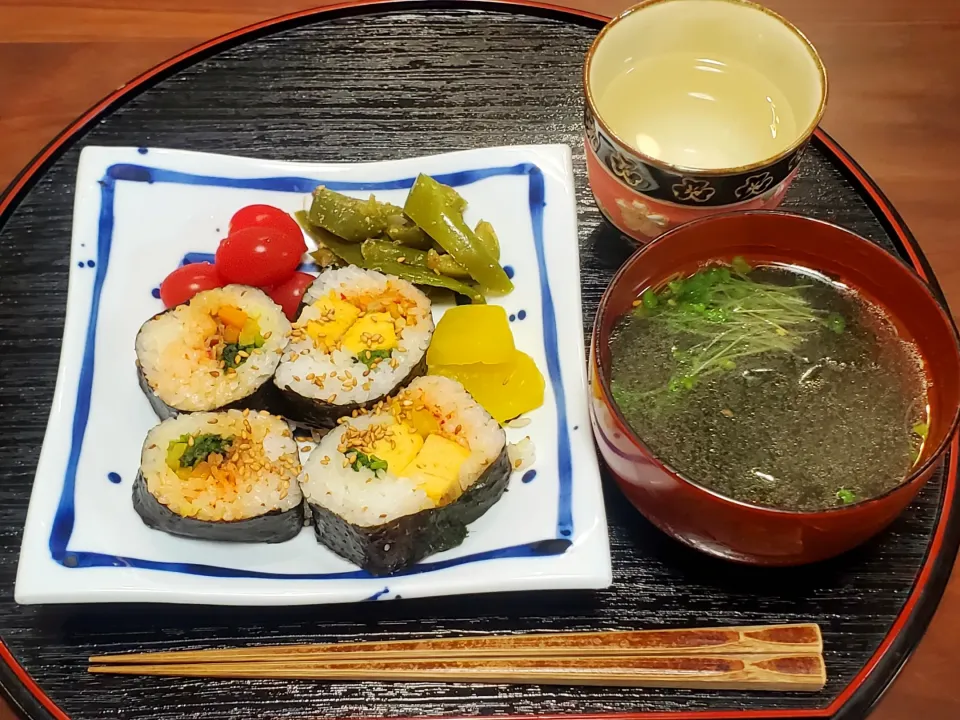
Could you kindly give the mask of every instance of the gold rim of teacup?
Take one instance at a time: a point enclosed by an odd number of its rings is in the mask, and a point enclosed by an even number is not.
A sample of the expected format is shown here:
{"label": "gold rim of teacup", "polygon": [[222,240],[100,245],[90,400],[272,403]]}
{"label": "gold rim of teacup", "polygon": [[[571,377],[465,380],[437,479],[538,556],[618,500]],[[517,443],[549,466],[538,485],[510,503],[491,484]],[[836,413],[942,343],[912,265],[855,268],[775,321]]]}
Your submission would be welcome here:
{"label": "gold rim of teacup", "polygon": [[744,173],[771,166],[789,156],[808,141],[821,121],[826,107],[829,89],[826,69],[818,52],[813,44],[793,23],[770,9],[749,0],[709,0],[748,7],[761,12],[779,22],[800,39],[816,65],[821,83],[821,95],[818,108],[810,124],[787,149],[771,157],[745,165],[728,168],[713,168],[709,169],[688,167],[663,161],[637,150],[610,129],[597,110],[589,80],[589,75],[593,56],[607,32],[614,26],[634,13],[660,3],[684,1],[680,0],[645,0],[627,9],[611,20],[602,28],[587,51],[583,69],[583,85],[586,102],[593,119],[604,133],[617,142],[622,150],[648,164],[676,174],[699,176],[723,176]]}

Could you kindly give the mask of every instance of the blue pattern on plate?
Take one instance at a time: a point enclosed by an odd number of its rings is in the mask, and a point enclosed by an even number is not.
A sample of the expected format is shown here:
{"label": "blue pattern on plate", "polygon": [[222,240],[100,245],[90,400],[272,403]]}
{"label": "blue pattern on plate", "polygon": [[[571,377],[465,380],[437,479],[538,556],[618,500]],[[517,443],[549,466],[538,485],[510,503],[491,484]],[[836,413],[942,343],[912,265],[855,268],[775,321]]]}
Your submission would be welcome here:
{"label": "blue pattern on plate", "polygon": [[[49,548],[52,558],[65,567],[129,567],[216,577],[311,579],[371,578],[370,574],[363,570],[328,573],[272,573],[190,563],[164,562],[67,549],[75,523],[74,500],[77,470],[90,411],[100,302],[109,262],[113,237],[116,182],[167,183],[262,190],[307,194],[320,183],[335,191],[354,190],[368,192],[411,188],[416,177],[383,182],[346,182],[294,177],[236,178],[197,175],[132,164],[116,164],[109,167],[100,183],[101,205],[98,223],[97,262],[79,380],[65,478],[49,537]],[[543,232],[543,210],[545,206],[545,189],[542,171],[531,162],[516,165],[461,171],[434,176],[439,182],[456,187],[499,176],[524,176],[528,178],[530,215],[538,264],[545,350],[549,378],[554,392],[558,421],[558,478],[559,494],[557,528],[558,537],[444,560],[419,563],[396,574],[403,575],[417,574],[484,560],[563,554],[571,544],[572,530],[572,462],[566,413],[565,395],[560,372],[556,317],[546,266]],[[205,253],[188,253],[183,263],[210,261],[212,256]]]}

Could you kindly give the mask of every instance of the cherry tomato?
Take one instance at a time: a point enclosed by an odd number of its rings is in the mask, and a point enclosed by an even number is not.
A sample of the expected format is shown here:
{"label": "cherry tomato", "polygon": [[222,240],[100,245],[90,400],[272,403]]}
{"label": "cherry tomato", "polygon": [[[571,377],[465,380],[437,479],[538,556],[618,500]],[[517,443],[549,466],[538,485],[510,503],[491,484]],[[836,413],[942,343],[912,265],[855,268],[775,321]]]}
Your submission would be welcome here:
{"label": "cherry tomato", "polygon": [[294,321],[303,295],[308,287],[316,280],[315,276],[302,272],[295,272],[293,276],[285,282],[267,291],[269,296],[279,305],[283,308],[284,313],[289,320]]}
{"label": "cherry tomato", "polygon": [[214,265],[205,262],[189,264],[179,267],[170,273],[160,285],[160,296],[166,308],[172,307],[186,302],[199,292],[220,287],[224,284]]}
{"label": "cherry tomato", "polygon": [[[229,228],[229,234],[251,227],[269,227],[283,232],[303,241],[303,234],[301,228],[291,215],[280,209],[272,206],[261,204],[256,204],[242,208],[234,214],[230,221]],[[305,244],[302,252],[306,251]]]}
{"label": "cherry tomato", "polygon": [[218,272],[226,281],[265,288],[280,284],[288,280],[295,271],[306,248],[302,236],[294,238],[289,234],[271,227],[249,227],[233,232],[219,244],[214,261]]}

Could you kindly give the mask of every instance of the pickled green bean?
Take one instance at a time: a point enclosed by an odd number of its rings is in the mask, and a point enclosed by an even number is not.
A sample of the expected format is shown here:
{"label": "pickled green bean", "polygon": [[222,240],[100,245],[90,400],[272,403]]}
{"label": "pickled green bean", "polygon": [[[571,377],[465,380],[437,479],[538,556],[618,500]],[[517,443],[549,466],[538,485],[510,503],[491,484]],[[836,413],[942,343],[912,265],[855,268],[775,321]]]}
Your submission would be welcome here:
{"label": "pickled green bean", "polygon": [[440,254],[435,249],[431,249],[426,252],[425,264],[427,268],[445,275],[456,278],[470,278],[469,272],[462,266],[449,254]]}
{"label": "pickled green bean", "polygon": [[370,262],[368,267],[377,271],[393,275],[417,285],[424,285],[447,289],[470,298],[473,303],[485,303],[484,296],[475,287],[447,276],[438,274],[426,268],[408,265],[390,261]]}
{"label": "pickled green bean", "polygon": [[388,217],[402,213],[401,208],[377,201],[372,194],[367,200],[355,199],[320,186],[314,191],[312,204],[307,214],[313,226],[322,228],[344,240],[351,242],[361,242],[366,239],[380,236],[387,229]]}
{"label": "pickled green bean", "polygon": [[478,239],[490,255],[498,262],[500,261],[500,247],[498,238],[492,225],[488,221],[480,220],[476,226],[474,232]]}
{"label": "pickled green bean", "polygon": [[423,267],[427,267],[427,253],[423,251],[401,245],[390,241],[373,239],[364,241],[361,246],[362,257],[369,263],[382,262],[394,262]]}
{"label": "pickled green bean", "polygon": [[[428,176],[420,174],[414,184],[407,198],[404,208],[405,213],[446,250],[479,284],[483,290],[501,294],[509,293],[514,287],[503,269],[465,222],[462,216],[462,200],[451,188],[447,188]],[[451,193],[461,200],[457,201]]]}
{"label": "pickled green bean", "polygon": [[294,213],[296,219],[306,233],[317,243],[319,250],[311,254],[321,265],[325,259],[321,253],[325,248],[347,263],[363,267],[364,261],[360,246],[344,241],[326,229],[313,225],[308,216],[307,212],[301,210]]}
{"label": "pickled green bean", "polygon": [[393,241],[422,250],[430,249],[432,242],[431,238],[411,220],[402,214],[402,210],[398,208],[399,214],[390,216],[384,233]]}

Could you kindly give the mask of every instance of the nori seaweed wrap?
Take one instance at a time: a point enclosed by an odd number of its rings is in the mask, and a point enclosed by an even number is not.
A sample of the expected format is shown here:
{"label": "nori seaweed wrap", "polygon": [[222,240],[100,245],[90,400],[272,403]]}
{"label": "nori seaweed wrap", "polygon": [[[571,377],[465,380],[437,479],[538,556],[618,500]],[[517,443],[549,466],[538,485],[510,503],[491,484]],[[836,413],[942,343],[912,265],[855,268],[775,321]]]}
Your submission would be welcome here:
{"label": "nori seaweed wrap", "polygon": [[427,556],[459,545],[467,535],[468,525],[489,510],[501,497],[512,473],[503,430],[455,380],[428,375],[417,380],[374,412],[346,420],[324,437],[305,465],[301,484],[311,512],[317,539],[337,554],[378,576],[407,568]]}

